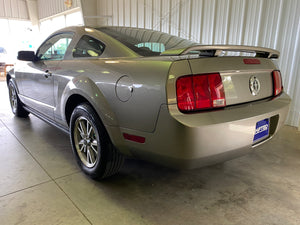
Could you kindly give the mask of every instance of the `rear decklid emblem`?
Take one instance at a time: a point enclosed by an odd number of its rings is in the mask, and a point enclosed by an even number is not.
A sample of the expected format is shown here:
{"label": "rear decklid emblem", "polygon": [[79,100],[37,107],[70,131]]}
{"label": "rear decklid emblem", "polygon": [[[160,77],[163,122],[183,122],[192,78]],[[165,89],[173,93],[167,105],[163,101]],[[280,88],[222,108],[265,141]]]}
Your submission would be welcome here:
{"label": "rear decklid emblem", "polygon": [[253,76],[251,76],[249,82],[249,87],[252,95],[255,96],[259,93],[260,89],[260,83],[257,77]]}

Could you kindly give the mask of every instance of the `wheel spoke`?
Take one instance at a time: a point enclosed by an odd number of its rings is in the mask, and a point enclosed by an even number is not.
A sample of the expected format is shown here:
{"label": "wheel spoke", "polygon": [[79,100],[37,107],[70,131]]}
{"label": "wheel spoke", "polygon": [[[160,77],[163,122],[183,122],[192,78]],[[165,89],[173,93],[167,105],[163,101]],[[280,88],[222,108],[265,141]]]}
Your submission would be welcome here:
{"label": "wheel spoke", "polygon": [[83,149],[84,150],[86,146],[83,144],[80,149],[80,151],[81,153]]}
{"label": "wheel spoke", "polygon": [[89,134],[89,127],[90,125],[88,121],[86,121],[86,131],[87,137]]}
{"label": "wheel spoke", "polygon": [[83,138],[83,133],[82,129],[78,126],[77,128],[79,132],[81,137]]}
{"label": "wheel spoke", "polygon": [[[95,163],[96,161],[96,157],[97,157],[95,153],[93,153],[95,152],[90,150],[91,158],[92,158],[92,162]],[[90,147],[90,149],[91,149],[91,148]]]}
{"label": "wheel spoke", "polygon": [[[97,150],[95,149],[93,145],[90,146],[92,150],[93,150],[96,155],[98,154]],[[95,146],[97,146],[96,144]]]}
{"label": "wheel spoke", "polygon": [[97,147],[98,145],[98,144],[97,140],[93,140],[91,143],[91,145]]}
{"label": "wheel spoke", "polygon": [[10,102],[13,109],[14,110],[16,110],[17,104],[17,95],[15,90],[13,86],[10,86],[9,90],[10,98]]}
{"label": "wheel spoke", "polygon": [[90,168],[94,166],[95,165],[97,161],[98,149],[98,141],[97,139],[98,135],[98,131],[93,125],[90,120],[83,116],[79,116],[81,117],[78,117],[75,123],[74,132],[74,140],[78,155],[80,159],[84,165]]}
{"label": "wheel spoke", "polygon": [[[87,125],[88,123],[87,128],[87,133],[88,137],[90,137],[92,130],[93,132],[93,128],[89,123],[88,121]],[[88,127],[89,124],[90,127]]]}
{"label": "wheel spoke", "polygon": [[80,120],[79,123],[80,129],[82,134],[87,134],[86,129],[86,125],[85,127],[84,121]]}
{"label": "wheel spoke", "polygon": [[80,152],[82,152],[82,149],[83,151],[85,147],[84,140],[80,140],[78,144],[78,145],[80,149],[79,148]]}
{"label": "wheel spoke", "polygon": [[95,163],[94,162],[94,158],[93,160],[94,157],[93,157],[89,148],[87,148],[87,161],[91,164]]}
{"label": "wheel spoke", "polygon": [[88,146],[84,145],[83,152],[86,153],[87,151],[87,147]]}
{"label": "wheel spoke", "polygon": [[90,163],[90,155],[88,150],[87,153],[86,157],[87,163]]}

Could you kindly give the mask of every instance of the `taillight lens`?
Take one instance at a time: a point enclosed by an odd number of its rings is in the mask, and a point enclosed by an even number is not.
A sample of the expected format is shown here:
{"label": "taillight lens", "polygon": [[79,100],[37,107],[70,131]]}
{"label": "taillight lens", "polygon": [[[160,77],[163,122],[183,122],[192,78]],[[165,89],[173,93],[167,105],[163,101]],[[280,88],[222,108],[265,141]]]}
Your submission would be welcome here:
{"label": "taillight lens", "polygon": [[180,110],[191,111],[195,109],[195,97],[193,87],[193,80],[192,76],[185,76],[187,77],[182,77],[177,80],[177,98],[178,106]]}
{"label": "taillight lens", "polygon": [[273,82],[273,95],[275,96],[279,95],[282,91],[283,90],[282,81],[281,75],[280,71],[274,71],[272,72]]}
{"label": "taillight lens", "polygon": [[213,74],[207,74],[184,76],[179,78],[176,83],[177,103],[179,110],[185,112],[222,107],[226,106],[225,96],[224,89],[222,81],[220,74],[217,73]]}

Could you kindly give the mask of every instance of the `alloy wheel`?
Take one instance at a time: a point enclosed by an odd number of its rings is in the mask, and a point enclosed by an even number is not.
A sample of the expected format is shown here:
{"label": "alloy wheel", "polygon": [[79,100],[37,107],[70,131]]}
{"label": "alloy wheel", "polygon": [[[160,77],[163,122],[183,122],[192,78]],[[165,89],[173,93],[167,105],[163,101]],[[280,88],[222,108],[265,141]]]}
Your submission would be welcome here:
{"label": "alloy wheel", "polygon": [[98,132],[97,130],[88,119],[82,116],[81,116],[76,119],[74,129],[74,134],[73,132],[76,150],[79,157],[82,162],[86,167],[91,168],[97,163],[98,157]]}
{"label": "alloy wheel", "polygon": [[13,85],[11,83],[9,86],[9,92],[10,102],[12,109],[13,112],[16,112],[17,108],[17,103],[18,105],[17,98],[17,94],[15,89]]}

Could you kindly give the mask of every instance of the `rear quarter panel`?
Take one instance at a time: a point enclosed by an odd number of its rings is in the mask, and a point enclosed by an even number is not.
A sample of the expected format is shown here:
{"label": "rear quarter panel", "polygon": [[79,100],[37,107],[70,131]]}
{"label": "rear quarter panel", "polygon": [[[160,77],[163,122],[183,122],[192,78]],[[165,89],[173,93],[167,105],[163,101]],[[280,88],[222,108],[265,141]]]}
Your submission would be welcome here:
{"label": "rear quarter panel", "polygon": [[[134,130],[138,130],[146,132],[153,132],[155,127],[161,104],[167,104],[166,89],[166,82],[171,61],[167,61],[149,60],[136,58],[132,59],[117,58],[109,59],[92,59],[68,60],[62,62],[56,72],[57,78],[55,84],[55,94],[57,97],[58,106],[56,110],[57,117],[64,117],[65,104],[69,96],[73,94],[79,94],[88,99],[99,115],[106,126],[116,126]],[[122,98],[129,93],[129,98]],[[125,83],[121,80],[126,76]]]}

